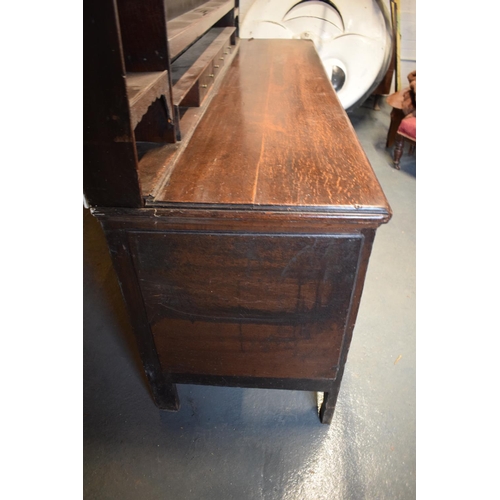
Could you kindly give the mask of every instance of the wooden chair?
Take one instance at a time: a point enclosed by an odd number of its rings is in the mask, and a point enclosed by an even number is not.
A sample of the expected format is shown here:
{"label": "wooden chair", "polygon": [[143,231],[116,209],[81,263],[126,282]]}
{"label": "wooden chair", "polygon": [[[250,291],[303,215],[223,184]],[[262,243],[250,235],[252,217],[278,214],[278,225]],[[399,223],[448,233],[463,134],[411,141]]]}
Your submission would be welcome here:
{"label": "wooden chair", "polygon": [[394,167],[399,170],[400,168],[400,160],[402,156],[405,142],[410,143],[409,153],[413,154],[416,147],[416,117],[412,116],[409,116],[402,120],[397,130],[395,145],[393,156]]}
{"label": "wooden chair", "polygon": [[391,148],[395,143],[397,131],[401,122],[405,117],[405,115],[402,109],[397,107],[393,107],[392,111],[390,116],[391,120],[387,136],[386,145],[387,148]]}
{"label": "wooden chair", "polygon": [[397,133],[402,120],[408,117],[416,115],[416,69],[410,73],[408,75],[409,86],[392,94],[387,97],[387,103],[393,108],[390,116],[391,120],[387,136],[386,147],[388,148],[392,147],[395,142]]}

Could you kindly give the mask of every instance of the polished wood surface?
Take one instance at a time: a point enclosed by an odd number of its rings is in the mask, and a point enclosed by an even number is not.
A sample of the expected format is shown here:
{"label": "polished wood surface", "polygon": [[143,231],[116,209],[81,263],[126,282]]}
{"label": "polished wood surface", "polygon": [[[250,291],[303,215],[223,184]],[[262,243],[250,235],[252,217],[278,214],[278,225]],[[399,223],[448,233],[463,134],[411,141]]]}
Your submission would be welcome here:
{"label": "polished wood surface", "polygon": [[351,124],[333,90],[312,42],[304,40],[241,40],[239,55],[232,64],[218,93],[196,130],[185,153],[178,162],[165,188],[158,195],[154,201],[164,204],[208,205],[215,204],[267,207],[333,208],[355,213],[389,213],[388,204],[372,169],[357,139]]}
{"label": "polished wood surface", "polygon": [[119,18],[121,43],[123,48],[124,59],[127,72],[144,72],[163,71],[169,69],[169,61],[167,40],[165,0],[116,0]]}
{"label": "polished wood surface", "polygon": [[169,144],[159,147],[154,147],[141,157],[139,163],[138,168],[141,185],[142,194],[147,203],[151,202],[162,187],[168,180],[170,174],[173,170],[177,159],[181,156],[188,145],[193,134],[198,124],[208,108],[213,98],[216,94],[223,80],[231,62],[236,55],[239,45],[239,40],[228,55],[224,55],[224,61],[221,61],[221,66],[213,84],[208,91],[203,102],[203,105],[198,107],[183,108],[183,112],[179,122],[180,141],[175,144]]}
{"label": "polished wood surface", "polygon": [[[179,123],[180,141],[175,144],[169,144],[159,147],[154,147],[148,150],[140,159],[138,166],[139,177],[141,182],[141,192],[147,203],[151,201],[167,180],[175,165],[176,160],[181,156],[188,145],[197,125],[203,116],[219,87],[228,67],[224,65],[214,83],[208,91],[202,106],[189,108],[184,111]],[[235,56],[238,46],[237,44],[231,53],[225,57],[230,63]]]}

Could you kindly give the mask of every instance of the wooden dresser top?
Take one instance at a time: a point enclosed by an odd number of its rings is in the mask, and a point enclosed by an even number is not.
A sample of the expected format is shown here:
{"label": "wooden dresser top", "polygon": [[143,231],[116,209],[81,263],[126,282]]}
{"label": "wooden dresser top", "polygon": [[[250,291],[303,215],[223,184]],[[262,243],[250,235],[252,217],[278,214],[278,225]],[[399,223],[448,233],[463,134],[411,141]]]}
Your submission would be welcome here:
{"label": "wooden dresser top", "polygon": [[330,83],[312,42],[304,40],[256,40],[241,40],[240,51],[233,62],[218,93],[214,98],[184,152],[180,157],[167,183],[160,191],[154,202],[164,206],[215,207],[285,210],[314,210],[370,214],[390,218],[390,208],[376,177],[360,145],[353,128]]}

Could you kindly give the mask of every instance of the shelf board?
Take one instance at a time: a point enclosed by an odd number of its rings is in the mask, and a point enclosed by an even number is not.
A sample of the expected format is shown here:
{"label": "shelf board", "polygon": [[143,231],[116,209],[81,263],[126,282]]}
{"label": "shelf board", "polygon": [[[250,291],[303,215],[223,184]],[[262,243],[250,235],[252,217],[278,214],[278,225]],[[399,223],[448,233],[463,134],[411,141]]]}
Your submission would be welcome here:
{"label": "shelf board", "polygon": [[147,202],[155,197],[160,190],[164,187],[175,167],[176,163],[182,154],[186,149],[199,123],[210,105],[210,103],[217,93],[231,64],[239,49],[239,42],[238,40],[232,52],[228,57],[226,63],[220,72],[220,78],[214,83],[201,107],[184,109],[180,121],[181,141],[174,144],[141,144],[138,149],[141,149],[138,171],[141,187],[141,192],[143,197]]}
{"label": "shelf board", "polygon": [[140,180],[142,197],[147,198],[162,179],[169,167],[173,159],[177,156],[179,149],[179,143],[174,144],[142,143],[137,143],[138,150],[142,150],[144,153],[138,163],[138,173]]}
{"label": "shelf board", "polygon": [[237,42],[232,52],[228,57],[217,80],[214,85],[210,90],[203,104],[201,107],[179,108],[183,110],[180,122],[180,128],[182,141],[189,141],[202,117],[205,113],[212,99],[216,95],[233,60],[239,48],[239,39]]}
{"label": "shelf board", "polygon": [[192,44],[213,26],[221,18],[234,8],[235,4],[234,0],[210,0],[201,6],[190,11],[167,22],[168,41],[171,59],[174,59],[181,54]]}
{"label": "shelf board", "polygon": [[172,80],[174,84],[172,92],[173,104],[179,106],[185,97],[220,51],[230,42],[230,38],[237,28],[228,26],[227,28],[214,28],[210,31],[179,58],[172,66]]}
{"label": "shelf board", "polygon": [[159,71],[157,72],[149,72],[127,73],[125,79],[131,115],[132,128],[135,128],[151,104],[157,99],[163,95],[168,95],[169,90],[168,83],[168,71]]}

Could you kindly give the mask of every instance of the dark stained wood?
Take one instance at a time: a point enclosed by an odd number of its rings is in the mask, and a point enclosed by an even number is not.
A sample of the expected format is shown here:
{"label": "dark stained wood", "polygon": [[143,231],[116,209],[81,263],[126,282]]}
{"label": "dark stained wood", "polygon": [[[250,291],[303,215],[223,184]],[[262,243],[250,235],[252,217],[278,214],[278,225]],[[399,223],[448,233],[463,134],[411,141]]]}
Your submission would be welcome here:
{"label": "dark stained wood", "polygon": [[244,205],[256,208],[287,207],[341,210],[354,213],[373,212],[389,214],[388,204],[372,169],[357,139],[351,124],[329,82],[312,42],[303,40],[243,40],[240,44],[241,55],[233,62],[217,95],[194,133],[189,148],[177,164],[166,186],[156,197],[156,202],[192,205]]}
{"label": "dark stained wood", "polygon": [[155,403],[160,408],[175,411],[180,407],[176,389],[169,374],[163,374],[149,325],[135,274],[131,272],[132,268],[131,256],[127,240],[126,234],[119,231],[107,231],[104,223],[105,232],[114,267],[118,277],[122,293],[126,303],[132,325],[135,333],[139,351],[150,386]]}
{"label": "dark stained wood", "polygon": [[94,142],[83,142],[83,157],[84,161],[83,176],[84,193],[89,206],[97,206],[101,207],[118,205],[124,207],[142,206],[142,200],[138,176],[135,167],[137,160],[137,153],[134,143],[126,141],[115,143],[111,141]]}
{"label": "dark stained wood", "polygon": [[403,154],[405,142],[409,142],[409,153],[412,154],[415,152],[416,141],[398,133],[397,132],[395,140],[395,145],[393,155],[393,165],[395,169],[400,170],[400,161]]}
{"label": "dark stained wood", "polygon": [[117,22],[117,14],[113,0],[90,0],[85,3],[84,30],[85,47],[84,52],[84,93],[83,98],[84,146],[83,185],[86,198],[90,206],[102,206],[140,207],[142,203],[139,180],[136,169],[137,156],[125,84],[125,69],[121,47],[121,40]]}
{"label": "dark stained wood", "polygon": [[365,229],[361,231],[364,236],[364,244],[361,250],[356,282],[353,290],[353,294],[344,336],[343,343],[340,356],[339,369],[331,389],[325,393],[323,403],[320,410],[320,419],[323,424],[330,424],[333,416],[338,396],[346,362],[352,338],[360,303],[370,256],[375,235],[375,230],[371,229]]}
{"label": "dark stained wood", "polygon": [[239,41],[230,50],[226,47],[220,50],[214,59],[211,70],[214,75],[214,82],[206,94],[203,106],[184,110],[180,123],[181,137],[186,140],[190,139],[194,131],[208,107],[212,99],[218,91],[224,77],[239,47]]}
{"label": "dark stained wood", "polygon": [[[173,169],[176,161],[180,156],[188,145],[191,137],[194,131],[218,89],[228,67],[224,65],[221,69],[220,78],[217,79],[206,96],[203,106],[195,108],[190,108],[184,113],[180,122],[180,141],[175,144],[168,144],[158,147],[158,144],[154,144],[147,145],[139,144],[138,147],[147,151],[141,155],[139,159],[138,170],[141,186],[142,195],[147,199],[148,197],[153,198],[164,183],[168,181],[169,175]],[[226,56],[229,63],[234,57],[237,50],[237,46],[232,52],[233,53]]]}
{"label": "dark stained wood", "polygon": [[[163,146],[159,148],[152,149],[139,160],[139,174],[141,182],[142,192],[147,202],[149,198],[153,199],[159,191],[168,180],[170,174],[173,170],[176,162],[189,144],[191,138],[196,128],[221,84],[228,67],[227,65],[223,65],[218,76],[206,96],[202,106],[188,109],[183,114],[178,125],[180,134],[179,141],[176,145],[171,144]],[[229,64],[235,56],[238,48],[238,43],[231,52],[233,52],[225,57]]]}
{"label": "dark stained wood", "polygon": [[170,69],[166,25],[166,9],[165,0],[117,0],[123,51],[127,73],[126,78],[131,114],[132,126],[135,130],[135,140],[165,143],[175,142],[177,134],[175,128],[174,113],[171,92]]}
{"label": "dark stained wood", "polygon": [[[172,92],[173,101],[174,105],[182,106],[201,105],[201,100],[198,93],[198,99],[195,100],[195,104],[190,104],[191,100],[187,97],[192,89],[196,86],[205,83],[214,84],[216,70],[223,64],[223,60],[219,60],[219,54],[221,50],[230,46],[230,39],[235,30],[234,26],[226,28],[219,28],[211,30],[214,38],[196,60],[190,64],[189,68],[174,84]],[[208,71],[208,81],[204,83],[203,78]],[[214,64],[218,67],[214,68]]]}
{"label": "dark stained wood", "polygon": [[[172,84],[175,87],[179,81],[186,73],[193,70],[192,66],[196,63],[217,39],[220,35],[224,33],[225,28],[212,28],[195,43],[172,64],[171,72],[172,76]],[[208,59],[209,62],[216,56],[215,52]],[[234,31],[234,27],[228,31]]]}
{"label": "dark stained wood", "polygon": [[[134,129],[153,102],[161,97],[169,94],[169,89],[168,74],[166,70],[162,72],[132,73],[127,73],[126,78],[126,85],[131,115],[131,120],[132,126]],[[173,116],[172,111],[169,116]]]}
{"label": "dark stained wood", "polygon": [[138,172],[141,183],[142,193],[144,197],[148,197],[153,191],[155,187],[163,178],[166,170],[178,152],[179,147],[179,143],[173,144],[166,144],[159,147],[157,143],[153,144],[139,144],[140,148],[145,151],[139,161],[138,168]]}
{"label": "dark stained wood", "polygon": [[[162,95],[151,103],[146,112],[137,125],[134,131],[136,141],[140,141],[162,143],[172,143],[176,142],[176,136],[174,122],[172,118],[171,109],[168,105],[167,97]],[[144,195],[144,189],[142,191]]]}
{"label": "dark stained wood", "polygon": [[202,5],[167,22],[168,41],[171,58],[175,59],[225,15],[234,7],[234,0],[210,0]]}
{"label": "dark stained wood", "polygon": [[[202,211],[212,228],[231,230],[244,227],[244,219],[259,219],[259,224],[252,223],[253,235],[203,231],[203,215],[197,221],[193,216],[201,210],[179,211],[159,208],[137,211],[108,209],[95,213],[103,222],[108,231],[124,231],[128,233],[127,247],[131,253],[130,273],[138,277],[137,286],[146,305],[148,322],[153,333],[163,372],[174,382],[326,391],[319,419],[326,424],[331,422],[357,314],[375,230],[362,228],[354,221],[346,222],[315,212],[303,212],[294,219],[294,213],[224,212]],[[291,262],[288,272],[292,278],[287,284],[278,278]],[[308,228],[332,233],[306,235]],[[324,302],[321,298],[335,295],[337,300]],[[304,298],[297,302],[290,299],[298,294]],[[321,328],[331,333],[321,338]],[[301,234],[290,233],[298,228],[303,229]],[[138,232],[130,231],[131,223]],[[310,381],[305,387],[301,380]],[[314,308],[319,303],[326,307]],[[284,224],[288,217],[290,225]]]}
{"label": "dark stained wood", "polygon": [[214,72],[212,68],[213,62],[211,61],[198,76],[189,89],[184,95],[182,100],[179,104],[188,107],[198,107],[202,104],[214,83]]}
{"label": "dark stained wood", "polygon": [[[212,47],[206,60],[182,71],[201,80],[210,69],[215,77],[200,108],[174,108],[176,125],[181,125],[181,142],[156,147],[150,142],[138,143],[134,140],[166,140],[160,121],[171,116],[172,68],[167,65],[168,95],[146,81],[125,89],[125,70],[118,31],[99,35],[114,40],[112,68],[116,76],[103,96],[125,105],[118,116],[124,137],[117,136],[116,124],[103,129],[107,147],[98,154],[86,153],[93,164],[91,185],[105,190],[107,184],[119,183],[120,203],[103,204],[92,211],[102,223],[131,319],[155,403],[162,409],[176,410],[179,406],[175,383],[185,383],[325,391],[319,419],[327,425],[332,419],[357,315],[376,228],[391,218],[391,210],[329,81],[311,42],[300,40],[255,40],[242,42],[243,51],[235,57],[234,34],[232,27],[228,47]],[[197,10],[181,15],[170,36],[175,46],[191,43],[216,22],[233,24],[232,3],[212,0]],[[145,207],[126,205],[134,197],[120,177],[119,164],[137,165]],[[144,113],[140,91],[152,101]],[[99,98],[96,105],[111,107]],[[180,138],[173,125],[169,132]],[[105,84],[98,79],[93,86]]]}
{"label": "dark stained wood", "polygon": [[133,226],[141,230],[182,230],[190,228],[202,231],[210,231],[215,229],[225,231],[260,232],[281,233],[294,232],[303,233],[332,234],[345,233],[351,231],[361,231],[367,228],[376,228],[390,220],[390,214],[375,214],[359,213],[356,217],[353,213],[338,211],[311,211],[306,209],[293,211],[277,210],[250,210],[246,208],[239,209],[219,207],[203,208],[164,208],[153,202],[146,208],[139,210],[116,208],[99,208],[94,211],[95,216],[106,220],[115,227],[124,229]]}
{"label": "dark stained wood", "polygon": [[[162,366],[168,371],[216,375],[298,378],[330,378],[338,366],[351,293],[356,277],[359,250],[362,245],[361,235],[329,236],[273,235],[202,233],[141,233],[130,233],[135,267]],[[265,301],[258,297],[266,289]]]}
{"label": "dark stained wood", "polygon": [[389,148],[393,146],[395,142],[396,137],[399,126],[405,115],[402,109],[396,108],[394,107],[391,112],[391,119],[388,131],[386,142],[386,147]]}
{"label": "dark stained wood", "polygon": [[[170,374],[174,382],[257,387],[289,388],[299,390],[320,390],[326,392],[319,418],[327,425],[332,419],[358,310],[375,231],[374,220],[366,230],[356,220],[339,218],[327,213],[303,211],[299,214],[280,212],[151,209],[140,210],[107,210],[97,214],[109,229],[128,228],[133,223],[138,232],[129,232],[134,270],[147,305],[148,316],[164,372]],[[339,291],[343,286],[345,295],[343,301],[325,303],[326,320],[322,322],[320,309],[307,308],[328,289]],[[304,285],[281,284],[279,279],[286,263],[292,262]],[[291,303],[290,297],[297,297],[297,291],[307,300]],[[321,340],[321,324],[332,333]],[[253,233],[233,234],[231,230],[251,229]],[[330,280],[330,289],[318,276],[318,272]],[[267,311],[256,309],[256,299]],[[265,300],[261,300],[260,290],[266,290]],[[343,326],[334,335],[335,324]],[[359,241],[358,247],[349,247]],[[224,229],[224,233],[212,231]]]}
{"label": "dark stained wood", "polygon": [[[322,404],[320,408],[319,416],[321,423],[329,425],[332,421],[340,387],[341,375],[338,380],[335,381],[335,385],[324,392],[324,398]],[[344,368],[343,365],[340,371],[343,372]]]}
{"label": "dark stained wood", "polygon": [[163,71],[169,69],[169,62],[167,40],[165,0],[116,0],[118,8],[125,63],[127,72],[144,72]]}

